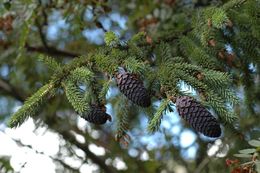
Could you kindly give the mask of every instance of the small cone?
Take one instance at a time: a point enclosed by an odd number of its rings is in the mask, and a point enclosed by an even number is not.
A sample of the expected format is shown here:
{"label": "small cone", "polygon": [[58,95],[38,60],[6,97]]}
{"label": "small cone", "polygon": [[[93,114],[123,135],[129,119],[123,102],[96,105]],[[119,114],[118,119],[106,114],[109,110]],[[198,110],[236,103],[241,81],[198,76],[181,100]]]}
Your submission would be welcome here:
{"label": "small cone", "polygon": [[112,120],[111,116],[106,113],[105,110],[104,111],[101,107],[95,106],[91,106],[91,110],[87,113],[82,114],[81,117],[85,119],[87,121],[94,124],[100,125],[106,123],[107,120],[111,121]]}
{"label": "small cone", "polygon": [[149,94],[148,93],[148,92],[144,86],[142,81],[139,80],[135,75],[125,72],[121,73],[118,73],[116,76],[116,81],[120,91],[130,100],[134,103],[140,106],[145,107],[149,107],[151,104],[151,99]]}
{"label": "small cone", "polygon": [[176,102],[177,109],[180,116],[190,125],[197,131],[209,137],[218,137],[221,135],[221,131],[220,124],[219,124],[214,116],[212,116],[210,112],[198,102],[193,99],[192,97],[184,96],[179,96],[181,97],[177,97]]}

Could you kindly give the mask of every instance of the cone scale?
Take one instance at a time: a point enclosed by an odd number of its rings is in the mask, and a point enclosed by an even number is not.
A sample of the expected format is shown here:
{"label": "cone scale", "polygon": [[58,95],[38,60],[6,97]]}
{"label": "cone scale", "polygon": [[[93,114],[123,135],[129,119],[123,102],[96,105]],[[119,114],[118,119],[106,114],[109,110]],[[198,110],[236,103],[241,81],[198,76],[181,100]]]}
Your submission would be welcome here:
{"label": "cone scale", "polygon": [[185,96],[181,96],[176,98],[176,104],[177,110],[180,116],[193,128],[197,131],[209,137],[219,137],[221,134],[221,130],[220,125],[215,117],[204,107],[198,102],[191,97]]}
{"label": "cone scale", "polygon": [[91,106],[91,110],[87,113],[82,114],[81,117],[83,118],[87,121],[91,123],[99,125],[104,124],[105,124],[107,120],[109,121],[113,120],[112,119],[110,115],[106,113],[104,109],[102,109],[102,107],[95,106]]}
{"label": "cone scale", "polygon": [[135,75],[125,72],[121,72],[123,73],[118,73],[116,76],[116,82],[119,89],[126,97],[134,103],[142,107],[149,107],[151,104],[151,99],[149,94],[148,93],[148,92],[144,86],[142,81],[138,79]]}

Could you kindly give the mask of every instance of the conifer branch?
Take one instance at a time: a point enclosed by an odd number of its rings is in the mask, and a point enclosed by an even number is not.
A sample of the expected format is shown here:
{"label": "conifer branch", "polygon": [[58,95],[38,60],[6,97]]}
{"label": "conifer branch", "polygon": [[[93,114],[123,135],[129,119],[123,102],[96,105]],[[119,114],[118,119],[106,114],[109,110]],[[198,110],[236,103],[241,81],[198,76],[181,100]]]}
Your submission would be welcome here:
{"label": "conifer branch", "polygon": [[75,85],[72,81],[67,80],[63,82],[62,85],[66,94],[68,100],[71,104],[75,110],[76,111],[79,113],[81,113],[85,112],[89,110],[89,106],[87,102],[84,98],[83,92],[81,91],[79,87]]}
{"label": "conifer branch", "polygon": [[163,117],[164,111],[165,111],[167,107],[170,102],[170,100],[168,99],[164,99],[166,100],[162,100],[159,107],[156,112],[154,116],[151,120],[148,125],[148,128],[147,128],[149,132],[153,133],[157,131],[158,131],[159,127],[160,127],[161,121]]}
{"label": "conifer branch", "polygon": [[122,110],[117,113],[117,119],[118,117],[117,124],[117,128],[115,138],[117,141],[124,142],[126,145],[129,141],[128,140],[128,136],[127,132],[129,129],[129,121],[127,112],[126,112]]}
{"label": "conifer branch", "polygon": [[[134,3],[122,2],[123,9],[134,10],[126,14],[131,20],[129,26],[144,31],[131,36],[131,32],[122,27],[123,32],[120,39],[114,32],[106,32],[105,39],[106,46],[91,44],[89,50],[93,51],[84,56],[79,57],[80,52],[84,51],[85,41],[82,31],[89,33],[84,27],[96,25],[97,29],[105,29],[98,20],[111,16],[103,15],[103,12],[110,13],[117,9],[111,8],[114,2],[105,0],[101,3],[81,1],[77,4],[65,1],[58,4],[51,0],[45,4],[40,0],[39,3],[22,2],[17,4],[5,1],[3,8],[3,13],[10,9],[14,10],[15,22],[12,15],[8,24],[12,32],[7,32],[3,29],[3,38],[0,42],[0,47],[9,46],[0,57],[3,61],[3,72],[4,79],[0,79],[0,93],[5,96],[11,96],[22,102],[35,81],[38,73],[46,69],[29,69],[30,65],[36,62],[28,63],[24,52],[24,47],[31,59],[41,53],[65,58],[62,64],[50,57],[44,56],[39,57],[54,73],[50,76],[50,83],[41,88],[25,101],[23,106],[14,114],[9,123],[11,127],[20,126],[29,116],[35,116],[57,89],[61,89],[74,109],[87,121],[102,124],[102,119],[111,117],[105,113],[104,104],[109,104],[116,116],[117,124],[116,139],[127,143],[129,139],[129,127],[139,120],[138,116],[143,113],[149,116],[148,132],[153,133],[159,130],[163,116],[172,110],[171,102],[175,103],[178,113],[197,132],[201,132],[211,137],[219,137],[223,133],[227,139],[227,134],[236,130],[237,121],[236,112],[241,118],[241,130],[250,136],[257,134],[251,130],[257,122],[259,97],[260,52],[259,45],[260,41],[259,22],[259,0],[226,0],[222,3],[201,0],[197,3],[192,1],[183,2],[171,0],[158,5],[157,1],[149,1],[149,5],[145,9],[144,20],[140,19],[140,9],[134,9],[130,6],[136,5],[142,7],[145,3]],[[92,126],[108,134],[107,139],[87,137],[84,131],[77,131],[77,123],[69,116],[45,115],[43,119],[50,129],[58,132],[68,142],[85,152],[86,158],[91,160],[107,173],[120,172],[90,151],[88,141],[102,143],[105,149],[115,145],[107,145],[106,141],[113,140],[105,128]],[[58,28],[57,40],[46,40],[45,24],[49,21],[47,14],[50,10],[62,12],[50,19],[51,23],[66,18],[64,26]],[[121,155],[130,171],[140,169],[147,172],[143,165],[146,161],[137,163],[137,167],[130,167],[137,160],[131,159],[126,155]],[[50,111],[63,111],[67,108],[67,104],[59,104],[62,98],[54,98]],[[207,152],[205,144],[201,145],[202,140],[198,137],[195,143],[199,143],[197,163],[203,160],[202,156]],[[20,82],[20,76],[27,78],[26,85],[21,85],[21,91],[11,84]],[[206,159],[195,172],[205,171],[201,168],[207,165],[209,169],[213,168]],[[85,5],[89,6],[87,13],[95,15],[86,19],[84,26],[81,19],[85,18]],[[188,172],[194,171],[182,158],[181,154],[176,157],[186,166]],[[85,142],[80,143],[72,133],[83,135]],[[220,123],[227,125],[231,130],[221,133]],[[5,16],[0,19],[0,30],[6,25]],[[57,48],[56,43],[67,43],[63,50]],[[147,12],[152,14],[153,25],[149,26],[151,20],[147,18]],[[27,11],[19,17],[22,9],[15,12],[20,7],[24,7]],[[143,110],[131,103],[150,107]],[[243,122],[245,115],[251,116],[252,120]],[[112,23],[108,28],[113,29],[117,22],[112,19]],[[234,105],[239,102],[237,96],[243,94],[240,105]],[[40,81],[45,80],[47,73],[39,76]],[[127,75],[121,74],[120,67],[124,68]],[[17,62],[7,57],[15,57],[18,53]],[[17,69],[17,75],[13,75],[12,69]],[[69,37],[64,39],[64,31]],[[14,40],[19,36],[19,44]],[[149,106],[158,102],[159,106]],[[60,128],[65,123],[67,128]],[[105,152],[105,157],[112,154]],[[211,113],[215,113],[217,117],[213,117]],[[68,58],[74,58],[68,63]]]}
{"label": "conifer branch", "polygon": [[[193,87],[196,91],[210,92],[214,89],[216,92],[214,98],[210,98],[212,106],[220,112],[226,113],[226,105],[220,106],[221,99],[225,103],[228,101],[235,101],[235,97],[230,90],[226,88],[230,82],[229,77],[227,74],[213,70],[207,70],[207,68],[212,69],[218,69],[220,64],[216,58],[208,54],[205,43],[210,33],[209,28],[212,26],[206,26],[205,21],[200,21],[199,25],[195,26],[195,30],[199,28],[199,26],[204,25],[203,30],[197,34],[186,36],[191,30],[191,28],[182,33],[181,37],[177,36],[168,37],[167,39],[176,40],[180,39],[180,44],[182,47],[182,51],[185,55],[187,59],[179,57],[175,58],[170,45],[165,43],[169,41],[162,39],[158,39],[154,41],[152,47],[158,48],[155,61],[159,68],[157,76],[163,76],[159,79],[161,86],[165,87],[167,93],[176,94],[181,93],[178,87],[178,83],[182,81]],[[57,86],[63,85],[67,98],[77,112],[81,113],[86,111],[87,107],[86,100],[80,90],[79,86],[77,86],[78,82],[90,82],[90,80],[93,76],[93,71],[97,70],[103,73],[108,73],[112,75],[116,72],[118,67],[122,65],[130,72],[142,74],[146,69],[146,59],[147,51],[145,46],[152,46],[144,40],[145,33],[140,33],[133,37],[128,43],[128,45],[121,45],[119,40],[114,33],[108,32],[105,37],[105,41],[108,46],[103,49],[96,50],[96,54],[92,54],[85,57],[76,58],[72,61],[61,68],[59,64],[50,58],[45,58],[43,61],[52,69],[60,69],[55,72],[52,78],[52,82]],[[226,11],[221,8],[213,9],[209,8],[203,12],[203,20],[212,15],[211,25],[217,29],[222,29],[228,18],[227,17]],[[94,93],[90,96],[95,96],[103,99],[104,102],[106,93],[109,88],[109,83],[105,83],[101,92],[102,93]],[[204,74],[203,78],[198,80],[195,74],[200,73]],[[46,44],[45,45],[45,49],[51,50],[53,49]],[[86,69],[87,66],[91,66],[90,70]],[[158,118],[160,111],[157,115]],[[220,87],[226,87],[223,89]]]}
{"label": "conifer branch", "polygon": [[84,144],[78,142],[72,134],[67,131],[61,131],[60,133],[64,139],[68,140],[68,141],[84,151],[85,152],[87,157],[89,157],[92,161],[98,165],[107,173],[116,173],[115,169],[114,168],[107,165],[106,165],[104,160],[103,160],[99,157],[98,157],[93,153],[89,150],[88,145]]}
{"label": "conifer branch", "polygon": [[98,99],[103,103],[105,103],[107,93],[108,93],[110,85],[112,81],[110,78],[109,80],[105,81],[101,90],[99,94]]}
{"label": "conifer branch", "polygon": [[205,69],[204,68],[202,76],[203,75],[202,79],[203,77],[203,82],[207,84],[207,85],[211,85],[211,86],[216,88],[223,87],[230,85],[231,81],[230,79],[230,75],[228,75],[228,73],[221,72],[212,70]]}
{"label": "conifer branch", "polygon": [[[88,67],[89,61],[90,63],[89,59],[90,59],[92,55],[88,55],[87,57],[83,56],[81,57],[75,58],[69,63],[63,66],[62,69],[54,73],[54,75],[52,77],[52,81],[55,85],[60,86],[62,81],[65,80],[70,77],[71,74],[75,72],[73,71],[77,69],[77,68],[84,67],[82,66]],[[87,76],[91,74],[89,74],[85,77],[89,78]]]}
{"label": "conifer branch", "polygon": [[43,27],[40,23],[38,19],[35,20],[35,21],[37,28],[38,28],[41,41],[45,49],[48,49],[49,47],[46,39],[45,34],[43,30]]}
{"label": "conifer branch", "polygon": [[35,116],[38,112],[42,105],[42,103],[47,100],[49,95],[50,97],[53,93],[54,89],[54,85],[51,83],[49,83],[40,88],[39,90],[26,100],[24,104],[11,118],[9,122],[9,126],[12,127],[16,127],[22,124],[27,118]]}
{"label": "conifer branch", "polygon": [[169,61],[172,57],[171,49],[169,44],[162,42],[161,44],[160,42],[160,46],[159,44],[156,50],[156,54],[157,56],[155,64],[156,63],[159,67],[159,65],[162,66],[163,69],[163,66],[170,64],[168,63]]}
{"label": "conifer branch", "polygon": [[117,111],[116,113],[117,121],[117,128],[116,132],[115,139],[121,143],[127,145],[129,141],[129,136],[127,133],[127,132],[129,129],[129,124],[130,118],[129,120],[128,116],[130,110],[129,109],[129,102],[125,98],[120,95],[117,100],[115,107]]}
{"label": "conifer branch", "polygon": [[84,82],[82,83],[87,83],[91,82],[92,79],[94,75],[93,72],[91,72],[88,68],[84,67],[80,67],[78,68],[77,68],[71,72],[72,73],[68,76],[67,80],[71,80],[72,82],[79,83]]}
{"label": "conifer branch", "polygon": [[206,51],[205,53],[205,50],[197,44],[191,39],[187,37],[182,37],[180,41],[181,45],[182,45],[182,49],[183,53],[187,56],[192,63],[196,64],[205,68],[214,69],[216,69],[217,64],[218,64],[214,57],[210,57]]}
{"label": "conifer branch", "polygon": [[225,11],[220,8],[216,9],[215,9],[213,14],[211,18],[212,22],[212,26],[216,28],[221,29],[225,26],[225,22],[226,24],[228,20],[227,13]]}
{"label": "conifer branch", "polygon": [[120,61],[116,60],[118,59],[112,58],[108,55],[106,55],[101,53],[95,56],[95,60],[94,60],[99,68],[100,71],[107,72],[110,74],[113,74],[116,70],[117,72],[117,69],[120,65],[119,66],[120,62]]}
{"label": "conifer branch", "polygon": [[145,66],[144,62],[139,61],[141,60],[136,59],[133,57],[128,57],[128,58],[124,60],[124,65],[128,72],[136,74],[142,74],[144,72]]}
{"label": "conifer branch", "polygon": [[49,46],[47,50],[45,47],[40,46],[36,47],[38,46],[30,46],[29,44],[25,44],[25,49],[30,52],[36,52],[46,54],[52,56],[58,57],[62,57],[73,58],[81,56],[81,55],[76,53],[63,50],[60,50],[56,48]]}
{"label": "conifer branch", "polygon": [[223,123],[227,123],[231,125],[237,120],[237,116],[232,112],[231,112],[230,108],[227,108],[225,101],[216,94],[215,91],[210,90],[207,95],[207,101],[220,118]]}
{"label": "conifer branch", "polygon": [[11,96],[18,100],[22,102],[24,101],[24,95],[17,89],[9,83],[10,82],[4,79],[0,78],[0,92],[7,95]]}
{"label": "conifer branch", "polygon": [[204,83],[200,81],[196,78],[187,73],[182,72],[184,71],[177,70],[176,71],[178,74],[178,78],[194,88],[194,89],[199,90],[203,90],[201,91],[207,90],[207,85]]}
{"label": "conifer branch", "polygon": [[47,65],[49,69],[50,69],[54,72],[60,70],[61,70],[61,66],[60,63],[57,62],[54,58],[42,55],[41,55],[38,57],[39,61],[40,61]]}
{"label": "conifer branch", "polygon": [[224,4],[222,8],[226,10],[228,10],[232,9],[236,7],[239,7],[248,1],[249,0],[232,0]]}

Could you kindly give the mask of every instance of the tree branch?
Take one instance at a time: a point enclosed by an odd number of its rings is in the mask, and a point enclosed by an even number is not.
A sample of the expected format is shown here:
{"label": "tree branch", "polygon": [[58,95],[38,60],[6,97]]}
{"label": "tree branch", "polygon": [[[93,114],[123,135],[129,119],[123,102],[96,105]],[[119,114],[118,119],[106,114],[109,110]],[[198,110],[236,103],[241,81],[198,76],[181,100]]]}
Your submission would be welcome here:
{"label": "tree branch", "polygon": [[78,169],[74,168],[67,164],[63,161],[57,158],[56,158],[49,156],[52,160],[57,162],[63,166],[65,168],[73,172],[74,173],[80,173],[80,171]]}
{"label": "tree branch", "polygon": [[55,56],[64,57],[73,58],[78,57],[81,55],[79,54],[70,52],[62,50],[57,49],[53,47],[48,47],[48,49],[47,49],[44,47],[34,47],[27,44],[26,43],[25,47],[27,50],[28,51],[32,52],[36,52],[50,55],[51,56]]}
{"label": "tree branch", "polygon": [[107,173],[116,173],[116,172],[113,168],[108,166],[108,165],[105,164],[104,160],[103,160],[95,155],[95,154],[91,152],[86,144],[79,143],[72,134],[71,134],[67,131],[63,131],[59,133],[63,136],[64,139],[69,141],[71,143],[75,145],[79,148],[82,149],[91,160],[98,165]]}
{"label": "tree branch", "polygon": [[0,78],[0,90],[1,88],[0,92],[2,92],[7,95],[10,96],[11,96],[22,102],[26,101],[25,100],[25,96],[21,94],[18,90],[9,83],[10,82],[4,79]]}
{"label": "tree branch", "polygon": [[37,18],[36,20],[36,26],[38,27],[40,38],[44,47],[47,49],[49,48],[45,35],[43,31],[43,29],[41,25],[40,24],[39,20]]}
{"label": "tree branch", "polygon": [[[98,157],[88,149],[88,145],[79,143],[72,134],[71,134],[67,131],[59,131],[56,129],[57,132],[62,135],[64,139],[74,145],[83,150],[86,154],[91,160],[102,168],[107,173],[116,173],[116,171],[111,167],[105,164],[104,160]],[[0,89],[3,89],[4,92],[22,102],[24,102],[26,97],[22,95],[11,85],[5,80],[0,78]],[[46,123],[50,126],[50,124]]]}
{"label": "tree branch", "polygon": [[210,162],[210,159],[207,157],[206,156],[203,160],[198,166],[194,172],[194,173],[198,173],[202,172],[202,171],[206,165]]}
{"label": "tree branch", "polygon": [[[166,43],[172,42],[181,38],[181,37],[186,35],[194,29],[190,28],[180,33],[179,34],[178,36],[174,35],[165,37],[160,37],[152,42],[151,44],[147,42],[143,43],[140,43],[136,45],[139,47],[155,47],[157,45],[161,44],[163,42],[168,42]],[[130,47],[127,45],[123,46],[116,47],[123,50],[128,50]]]}

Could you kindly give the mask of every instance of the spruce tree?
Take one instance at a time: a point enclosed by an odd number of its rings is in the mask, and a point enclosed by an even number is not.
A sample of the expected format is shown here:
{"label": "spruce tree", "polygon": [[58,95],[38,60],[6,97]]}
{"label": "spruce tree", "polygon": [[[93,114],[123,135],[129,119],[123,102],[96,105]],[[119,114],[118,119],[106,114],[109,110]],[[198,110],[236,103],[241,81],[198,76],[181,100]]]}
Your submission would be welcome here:
{"label": "spruce tree", "polygon": [[[126,160],[128,169],[124,172],[155,172],[159,170],[172,171],[169,160],[160,149],[161,154],[151,159],[151,164],[144,160],[137,164],[138,158],[130,158],[126,151],[128,145],[134,145],[142,135],[131,141],[130,137],[134,130],[144,125],[150,136],[157,132],[164,134],[166,141],[174,137],[162,128],[162,122],[169,113],[173,119],[179,113],[183,127],[191,130],[198,135],[197,144],[197,162],[188,163],[180,154],[172,154],[170,159],[177,164],[184,166],[187,172],[214,172],[215,168],[223,164],[223,159],[219,158],[212,165],[203,167],[200,163],[205,162],[209,163],[211,158],[206,154],[208,141],[221,141],[220,152],[227,152],[229,157],[241,148],[237,144],[245,145],[249,139],[259,138],[260,66],[260,0],[243,0],[189,1],[167,0],[162,2],[156,1],[62,1],[40,0],[36,2],[30,1],[6,1],[0,5],[0,47],[1,51],[0,60],[0,69],[7,68],[8,75],[1,74],[0,83],[0,97],[12,98],[22,103],[21,107],[10,116],[6,122],[11,129],[21,126],[29,117],[34,119],[37,126],[46,125],[64,138],[68,142],[83,150],[89,159],[106,172],[117,172],[116,168],[97,156],[88,149],[88,143],[98,143],[112,152],[104,157],[114,158],[118,156]],[[105,34],[99,47],[84,39],[83,34],[91,27]],[[99,130],[102,136],[98,139],[79,129],[76,119],[85,118],[91,130]],[[127,16],[128,28],[119,33],[117,28],[116,20],[112,18],[114,12]],[[60,16],[64,24],[56,35],[59,39],[50,37],[51,27]],[[83,136],[86,141],[85,145],[79,143],[73,135],[72,131]],[[181,147],[169,143],[172,147],[163,146],[161,150],[170,151],[175,148],[182,153]],[[259,170],[259,162],[255,166],[247,167],[252,171]],[[105,127],[112,124],[116,126],[116,130]],[[111,26],[105,24],[105,18],[109,18]],[[144,115],[148,121],[140,121]],[[164,158],[163,163],[159,164],[160,157]],[[152,150],[149,154],[154,155],[156,150]],[[68,109],[71,115],[65,115]],[[9,105],[15,102],[11,99]],[[116,146],[118,142],[121,146]]]}

